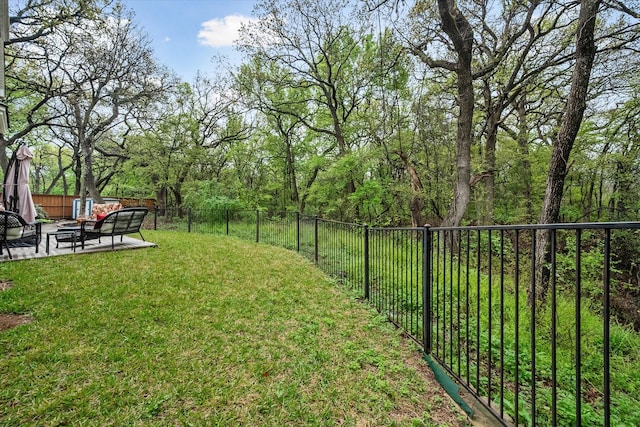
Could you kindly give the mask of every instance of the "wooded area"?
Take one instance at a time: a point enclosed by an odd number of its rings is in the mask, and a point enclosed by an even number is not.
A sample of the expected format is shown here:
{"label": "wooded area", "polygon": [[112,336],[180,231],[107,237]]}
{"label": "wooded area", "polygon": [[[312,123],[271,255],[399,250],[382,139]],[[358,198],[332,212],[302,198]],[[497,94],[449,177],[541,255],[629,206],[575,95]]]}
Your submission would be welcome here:
{"label": "wooded area", "polygon": [[[183,81],[155,58],[150,42],[132,11],[116,0],[20,0],[11,3],[9,39],[5,44],[6,103],[11,118],[9,132],[0,137],[0,165],[5,171],[10,154],[23,142],[36,154],[31,163],[32,193],[87,197],[99,203],[103,196],[156,200],[159,216],[190,225],[194,211],[203,224],[249,210],[260,219],[293,212],[350,225],[395,226],[441,226],[578,222],[628,222],[640,219],[640,0],[257,0],[254,21],[242,27],[236,47],[245,60],[238,66],[216,57],[210,70],[201,70],[193,81]],[[602,324],[617,323],[636,340],[640,326],[640,239],[636,227],[621,228],[614,236],[595,234],[588,227],[560,240],[544,226],[524,237],[516,232],[497,243],[497,233],[467,245],[467,262],[477,249],[477,302],[486,287],[489,311],[492,306],[492,282],[481,284],[480,274],[491,273],[505,240],[517,251],[526,247],[533,255],[521,266],[533,279],[520,281],[520,265],[500,260],[500,271],[515,270],[513,285],[500,283],[500,294],[515,292],[515,335],[522,326],[517,313],[526,293],[532,318],[526,327],[535,341],[535,322],[558,322],[570,331],[563,335],[552,333],[554,339],[583,341],[579,330],[583,312],[605,306]],[[454,250],[454,235],[439,248],[450,252],[449,265],[443,256],[442,278],[467,271],[467,292],[470,265]],[[576,401],[597,401],[599,392],[577,375]],[[568,315],[554,304],[555,297],[570,295],[576,315]],[[638,382],[619,378],[629,396],[636,397]],[[492,315],[488,317],[488,371],[491,375]],[[389,264],[413,263],[393,254]],[[564,365],[579,371],[580,363],[572,360]],[[487,252],[487,263],[480,262],[480,248]],[[604,347],[614,346],[607,332]],[[516,343],[513,360],[522,358]],[[532,344],[532,366],[538,356]],[[535,392],[536,367],[531,369]],[[177,207],[175,219],[166,213]]]}
{"label": "wooded area", "polygon": [[0,163],[5,169],[8,155],[22,141],[34,151],[32,191],[47,194],[84,194],[98,201],[101,195],[156,199],[158,204],[213,209],[258,209],[318,214],[328,218],[382,225],[471,224],[636,220],[639,212],[640,32],[639,2],[610,0],[503,2],[435,0],[430,1],[370,0],[261,0],[253,11],[260,20],[243,28],[237,46],[247,59],[237,68],[218,59],[213,72],[201,72],[193,82],[183,82],[156,60],[145,33],[137,27],[135,15],[116,1],[27,0],[10,5],[10,40],[6,44],[6,101],[11,115],[10,132],[0,141]]}

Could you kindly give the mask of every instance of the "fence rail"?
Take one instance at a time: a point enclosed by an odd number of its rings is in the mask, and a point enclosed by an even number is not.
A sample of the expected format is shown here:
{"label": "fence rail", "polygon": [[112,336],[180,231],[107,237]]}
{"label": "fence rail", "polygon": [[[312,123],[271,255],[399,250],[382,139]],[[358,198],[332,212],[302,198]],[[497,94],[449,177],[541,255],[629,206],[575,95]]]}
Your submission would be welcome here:
{"label": "fence rail", "polygon": [[[504,425],[640,425],[638,393],[640,389],[640,337],[635,329],[618,323],[619,316],[611,302],[613,289],[638,286],[637,260],[621,259],[622,248],[640,243],[640,223],[603,223],[439,228],[380,228],[334,221],[292,213],[267,213],[258,211],[216,212],[168,210],[155,219],[156,226],[188,231],[226,234],[296,250],[316,263],[321,269],[368,301],[416,342]],[[549,236],[549,252],[542,266],[536,263],[537,240],[542,232]],[[635,280],[624,274],[625,267],[635,271]],[[540,299],[540,287],[547,289]]]}

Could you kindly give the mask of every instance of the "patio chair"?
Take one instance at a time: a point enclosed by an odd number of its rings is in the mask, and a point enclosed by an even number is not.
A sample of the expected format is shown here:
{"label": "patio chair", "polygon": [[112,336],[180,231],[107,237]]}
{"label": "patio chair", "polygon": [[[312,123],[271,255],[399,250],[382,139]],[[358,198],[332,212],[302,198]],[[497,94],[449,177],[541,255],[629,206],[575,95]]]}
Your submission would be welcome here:
{"label": "patio chair", "polygon": [[138,233],[144,242],[145,240],[141,232],[141,227],[148,212],[148,208],[141,207],[137,208],[127,208],[110,212],[103,218],[97,221],[86,221],[81,224],[80,241],[83,249],[86,240],[97,239],[106,236],[111,236],[112,249],[114,248],[115,236],[120,236],[122,241],[124,235]]}
{"label": "patio chair", "polygon": [[3,247],[6,249],[10,259],[13,259],[11,254],[10,247],[27,246],[35,246],[35,251],[37,254],[41,238],[41,223],[37,222],[31,223],[26,222],[18,213],[7,211],[0,211],[0,255],[3,255]]}

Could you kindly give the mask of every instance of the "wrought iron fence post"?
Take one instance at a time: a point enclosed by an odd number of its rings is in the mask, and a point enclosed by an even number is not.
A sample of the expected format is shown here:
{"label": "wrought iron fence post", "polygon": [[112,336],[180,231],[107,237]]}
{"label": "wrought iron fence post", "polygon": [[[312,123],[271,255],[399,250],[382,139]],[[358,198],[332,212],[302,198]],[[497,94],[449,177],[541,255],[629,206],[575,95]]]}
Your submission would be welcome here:
{"label": "wrought iron fence post", "polygon": [[300,212],[296,212],[296,243],[297,251],[300,252]]}
{"label": "wrought iron fence post", "polygon": [[422,265],[422,296],[423,304],[422,308],[423,324],[423,347],[426,354],[430,354],[432,349],[432,324],[431,313],[432,309],[431,292],[431,285],[432,281],[431,274],[431,260],[432,256],[431,251],[431,241],[432,237],[429,224],[425,224],[423,228],[422,243],[423,247],[422,250],[423,254]]}
{"label": "wrought iron fence post", "polygon": [[192,213],[191,208],[188,208],[187,212],[188,216],[188,230],[189,234],[191,232],[192,222]]}
{"label": "wrought iron fence post", "polygon": [[611,229],[607,228],[605,232],[604,265],[604,277],[603,302],[604,306],[603,311],[603,346],[604,370],[603,374],[604,384],[604,423],[605,427],[610,427],[611,423],[611,368],[610,364],[611,352],[610,327],[611,315],[610,309],[611,299],[610,284],[611,286]]}
{"label": "wrought iron fence post", "polygon": [[259,241],[259,210],[256,210],[256,243],[260,242]]}
{"label": "wrought iron fence post", "polygon": [[370,293],[370,271],[369,266],[370,268],[369,261],[369,226],[365,224],[364,231],[364,298],[369,301]]}
{"label": "wrought iron fence post", "polygon": [[315,216],[314,227],[314,248],[315,246],[314,253],[315,251],[314,257],[315,263],[318,264],[319,257],[318,253],[319,249],[318,240],[318,216]]}
{"label": "wrought iron fence post", "polygon": [[154,205],[154,230],[157,230],[157,223],[158,209],[157,205]]}

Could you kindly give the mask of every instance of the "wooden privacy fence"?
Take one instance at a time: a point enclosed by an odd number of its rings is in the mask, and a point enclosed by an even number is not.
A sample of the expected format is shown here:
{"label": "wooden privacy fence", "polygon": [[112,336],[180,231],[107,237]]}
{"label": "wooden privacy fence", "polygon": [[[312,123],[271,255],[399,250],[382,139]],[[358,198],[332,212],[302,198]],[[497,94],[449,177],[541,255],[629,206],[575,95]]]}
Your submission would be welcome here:
{"label": "wooden privacy fence", "polygon": [[[61,195],[39,194],[33,194],[33,200],[36,205],[40,205],[47,212],[49,219],[68,219],[73,217],[74,200],[80,199],[80,195]],[[144,206],[153,211],[155,204],[155,199],[133,198],[121,198],[104,196],[105,199],[117,199],[125,207],[131,207]]]}

